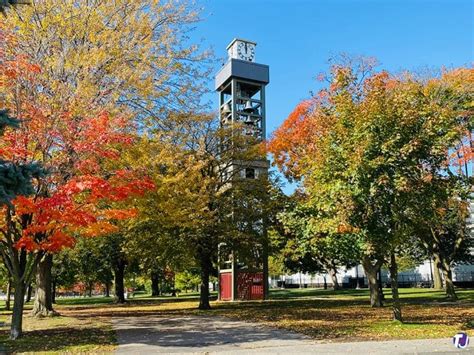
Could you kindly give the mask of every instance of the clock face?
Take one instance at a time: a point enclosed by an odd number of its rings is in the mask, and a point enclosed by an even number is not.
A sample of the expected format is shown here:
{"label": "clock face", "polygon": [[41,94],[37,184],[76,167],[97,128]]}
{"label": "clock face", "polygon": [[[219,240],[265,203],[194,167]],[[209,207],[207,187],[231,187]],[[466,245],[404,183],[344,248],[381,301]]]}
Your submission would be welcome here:
{"label": "clock face", "polygon": [[240,59],[249,61],[253,61],[255,56],[255,46],[252,44],[244,42],[240,42],[237,46],[237,53]]}

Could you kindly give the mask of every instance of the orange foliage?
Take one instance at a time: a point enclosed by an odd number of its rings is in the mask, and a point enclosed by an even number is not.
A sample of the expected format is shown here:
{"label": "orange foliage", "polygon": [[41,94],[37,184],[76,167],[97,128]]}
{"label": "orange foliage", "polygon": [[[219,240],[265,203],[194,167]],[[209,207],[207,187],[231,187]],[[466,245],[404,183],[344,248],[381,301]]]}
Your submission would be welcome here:
{"label": "orange foliage", "polygon": [[267,145],[267,149],[273,156],[275,162],[280,169],[282,169],[287,177],[298,178],[300,172],[299,167],[300,159],[306,152],[306,148],[311,145],[314,128],[313,123],[310,117],[309,112],[311,105],[311,101],[307,100],[297,105],[293,112],[287,118],[283,123],[273,134]]}
{"label": "orange foliage", "polygon": [[19,116],[22,121],[21,127],[17,129],[7,129],[0,144],[1,158],[22,163],[39,163],[47,172],[46,176],[34,182],[36,194],[29,197],[19,196],[12,201],[12,208],[0,212],[5,222],[6,213],[10,213],[12,221],[19,231],[14,241],[15,246],[31,252],[37,250],[56,252],[63,248],[74,247],[76,235],[97,236],[118,231],[114,221],[130,218],[136,214],[136,210],[111,208],[111,203],[122,201],[134,196],[141,195],[154,186],[152,181],[143,172],[110,168],[119,157],[121,152],[133,143],[133,137],[130,133],[134,128],[131,118],[126,115],[112,115],[102,109],[93,106],[89,107],[87,112],[80,114],[75,110],[41,101],[41,97],[35,94],[35,76],[41,69],[25,57],[18,56],[4,62],[2,86],[15,95],[14,101],[20,104],[10,106],[12,114]]}
{"label": "orange foliage", "polygon": [[[458,168],[460,173],[464,172],[468,176],[470,168],[472,173],[472,166],[474,163],[474,135],[472,131],[465,130],[463,138],[448,157],[451,165]],[[458,90],[466,92],[472,91],[474,84],[474,68],[458,68],[450,71],[445,71],[442,76],[441,81],[449,84],[454,90]],[[463,116],[467,118],[472,117],[474,113],[474,107],[472,103],[472,104],[464,109]]]}

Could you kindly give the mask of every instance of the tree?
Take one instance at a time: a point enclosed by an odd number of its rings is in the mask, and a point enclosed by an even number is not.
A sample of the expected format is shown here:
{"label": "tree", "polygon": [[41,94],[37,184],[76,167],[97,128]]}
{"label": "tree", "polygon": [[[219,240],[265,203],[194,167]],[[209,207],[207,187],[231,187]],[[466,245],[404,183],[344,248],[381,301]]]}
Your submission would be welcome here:
{"label": "tree", "polygon": [[[397,272],[396,257],[397,247],[405,241],[407,225],[415,223],[415,216],[419,216],[418,192],[428,188],[435,176],[443,175],[446,170],[447,156],[446,152],[455,147],[464,136],[473,114],[464,107],[470,97],[464,93],[456,93],[455,86],[442,77],[429,80],[421,80],[412,75],[392,76],[386,72],[374,73],[373,61],[345,62],[332,66],[331,76],[327,76],[331,86],[319,92],[312,100],[300,121],[311,128],[306,130],[311,139],[305,136],[303,156],[291,154],[299,149],[293,149],[289,152],[279,144],[269,144],[274,155],[281,157],[280,164],[286,165],[289,157],[296,160],[304,178],[303,184],[308,197],[306,205],[317,210],[319,214],[314,220],[316,230],[359,234],[364,244],[362,262],[369,281],[372,306],[380,306],[380,300],[376,274],[383,262],[388,259],[390,263],[394,313],[394,318],[401,320],[396,277]],[[286,144],[287,130],[283,125],[281,130],[276,132],[272,142],[283,140],[286,145],[301,145],[300,141],[296,139]]]}
{"label": "tree", "polygon": [[194,268],[186,271],[182,272],[176,274],[176,285],[177,289],[186,291],[187,292],[190,290],[195,290],[198,286],[200,282],[199,271]]}
{"label": "tree", "polygon": [[52,303],[55,304],[55,299],[57,288],[63,287],[66,288],[72,288],[77,281],[76,275],[77,273],[77,265],[75,260],[74,255],[73,249],[65,249],[55,255],[53,259],[52,278]]}
{"label": "tree", "polygon": [[145,195],[135,200],[134,205],[137,210],[137,216],[121,226],[122,232],[122,239],[119,248],[128,261],[139,263],[142,271],[152,279],[152,295],[157,296],[159,292],[160,277],[163,280],[165,270],[170,268],[174,270],[183,270],[192,260],[191,250],[183,235],[196,223],[192,218],[199,203],[199,189],[194,190],[197,186],[198,165],[184,153],[180,147],[163,140],[158,133],[151,137],[141,137],[129,151],[122,155],[122,165],[130,167],[145,168],[155,187]]}
{"label": "tree", "polygon": [[[16,29],[14,45],[8,47],[8,51],[14,55],[28,58],[30,62],[40,66],[44,70],[35,70],[35,81],[26,86],[30,91],[29,99],[42,109],[51,124],[43,127],[49,130],[61,129],[64,114],[70,115],[74,120],[88,116],[91,110],[102,113],[107,112],[112,116],[120,116],[135,120],[142,130],[150,121],[154,127],[161,116],[171,108],[194,107],[201,92],[200,79],[204,77],[205,68],[201,64],[208,54],[199,52],[198,46],[184,45],[186,27],[198,18],[192,7],[184,4],[126,0],[110,3],[100,1],[76,2],[71,0],[63,2],[49,1],[34,2],[31,6],[11,15],[7,20],[10,26]],[[73,152],[67,152],[72,161],[65,161],[61,166],[62,179],[67,179],[74,174],[72,171],[75,159]],[[47,165],[53,165],[48,144],[43,144],[44,151],[36,157]],[[50,267],[39,268],[40,278],[49,280]],[[82,162],[86,166],[92,162],[86,159]]]}
{"label": "tree", "polygon": [[[428,190],[424,190],[425,194],[419,198],[419,207],[426,207],[424,218],[418,220],[418,223],[413,225],[412,233],[420,240],[420,244],[428,254],[433,256],[435,269],[441,270],[444,277],[446,294],[449,299],[455,301],[457,298],[454,287],[452,273],[452,267],[457,264],[468,263],[473,263],[473,257],[471,251],[474,241],[467,228],[467,219],[469,215],[468,201],[469,185],[463,187],[464,194],[458,194],[462,191],[457,191],[444,187],[447,182],[447,177],[442,177],[443,181],[439,182],[435,191],[430,191],[434,194],[432,196]],[[465,196],[462,200],[460,196]]]}
{"label": "tree", "polygon": [[[379,290],[377,283],[377,273],[384,260],[386,242],[383,237],[376,237],[383,235],[376,230],[379,217],[375,213],[370,216],[371,210],[367,209],[370,203],[366,205],[355,194],[365,190],[357,188],[352,181],[362,181],[351,177],[351,173],[356,175],[359,162],[355,161],[363,150],[357,151],[356,130],[355,109],[363,96],[363,82],[373,69],[375,62],[371,59],[363,59],[355,61],[342,57],[342,63],[332,64],[330,75],[320,75],[321,79],[329,81],[331,87],[322,90],[310,100],[299,105],[280,128],[276,130],[273,138],[269,144],[269,150],[276,158],[277,164],[291,177],[300,179],[303,175],[308,207],[319,214],[313,220],[313,229],[321,233],[340,234],[340,232],[359,233],[360,237],[365,237],[362,258],[362,263],[367,275],[371,292],[371,304],[376,307],[381,305]],[[372,228],[371,233],[361,232],[360,228],[369,224]],[[354,217],[358,217],[364,225],[360,226]],[[358,207],[355,202],[360,202]],[[372,223],[367,223],[370,218]]]}
{"label": "tree", "polygon": [[[247,244],[253,235],[260,234],[254,228],[260,228],[263,220],[262,215],[266,209],[262,203],[255,203],[264,191],[268,191],[269,187],[265,177],[251,181],[253,188],[249,190],[248,182],[237,178],[246,167],[246,162],[261,160],[264,155],[255,138],[245,134],[244,127],[237,124],[230,127],[221,127],[217,119],[208,115],[188,113],[170,116],[166,126],[156,133],[155,140],[164,143],[172,149],[172,161],[167,161],[161,169],[171,172],[167,179],[177,179],[175,183],[183,187],[175,192],[179,205],[160,213],[165,216],[173,210],[176,221],[182,221],[175,230],[180,238],[182,245],[189,247],[189,252],[200,268],[201,276],[200,309],[209,309],[209,277],[217,271],[214,266],[217,258],[217,245],[221,242],[237,246]],[[246,217],[246,221],[241,220]]]}
{"label": "tree", "polygon": [[32,2],[32,6],[23,7],[6,19],[9,28],[17,28],[14,51],[29,58],[32,62],[41,66],[44,70],[37,74],[37,80],[43,89],[39,97],[41,106],[45,100],[61,110],[50,114],[60,116],[64,107],[74,107],[73,114],[83,114],[91,106],[99,106],[112,113],[132,110],[140,120],[151,117],[155,119],[162,117],[172,109],[195,108],[203,89],[200,85],[204,80],[206,71],[205,60],[210,55],[187,41],[188,27],[198,20],[197,13],[192,4],[170,1],[162,2],[151,0],[122,0],[111,3],[95,0],[86,2],[45,0]]}
{"label": "tree", "polygon": [[103,238],[80,238],[76,244],[74,249],[69,254],[75,266],[75,280],[84,284],[89,296],[92,296],[92,291],[97,283],[103,284],[106,290],[110,287],[113,278],[111,260],[110,256],[111,250],[108,248],[107,241],[108,236]]}
{"label": "tree", "polygon": [[335,290],[341,288],[337,279],[337,270],[344,267],[347,268],[355,266],[360,258],[360,242],[358,234],[340,233],[325,233],[317,232],[312,225],[312,220],[319,217],[317,212],[305,209],[298,200],[293,202],[292,207],[287,207],[286,211],[279,214],[280,219],[285,228],[285,237],[283,252],[286,258],[286,264],[288,268],[302,272],[314,273],[321,272],[327,272],[330,276]]}
{"label": "tree", "polygon": [[[15,104],[15,114],[23,119],[21,127],[15,130],[7,129],[4,140],[1,144],[2,151],[12,162],[41,163],[48,175],[38,175],[34,182],[32,196],[18,196],[2,210],[3,222],[2,227],[3,237],[1,251],[6,265],[12,277],[16,294],[13,313],[11,337],[15,339],[21,335],[21,321],[24,291],[40,262],[50,254],[74,245],[76,235],[96,236],[117,230],[114,221],[130,217],[135,212],[128,209],[110,209],[110,202],[123,200],[131,196],[140,194],[152,185],[142,174],[129,170],[107,169],[105,164],[117,158],[120,150],[133,141],[126,131],[129,127],[129,119],[91,110],[90,115],[81,117],[64,110],[59,121],[50,118],[48,109],[36,105],[29,88],[34,79],[34,73],[40,69],[27,62],[7,62],[8,85],[16,87],[15,94],[9,99]],[[52,311],[41,307],[47,302],[38,302],[40,313]],[[37,285],[47,285],[40,280]],[[45,269],[50,270],[50,265]]]}

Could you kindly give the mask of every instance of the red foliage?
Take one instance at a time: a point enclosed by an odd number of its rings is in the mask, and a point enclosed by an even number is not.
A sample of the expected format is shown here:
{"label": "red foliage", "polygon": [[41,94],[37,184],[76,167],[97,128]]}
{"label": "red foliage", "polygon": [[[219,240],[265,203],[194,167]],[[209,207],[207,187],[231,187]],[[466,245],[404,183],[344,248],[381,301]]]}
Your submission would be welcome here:
{"label": "red foliage", "polygon": [[287,177],[298,178],[300,173],[299,168],[300,159],[306,152],[306,148],[311,145],[311,141],[314,130],[314,123],[311,118],[310,113],[311,102],[307,100],[302,102],[296,106],[295,110],[291,113],[283,123],[273,134],[267,145],[267,149],[273,156],[275,162],[280,169],[282,169]]}
{"label": "red foliage", "polygon": [[[41,69],[33,63],[28,62],[27,58],[18,56],[10,61],[5,61],[3,71],[6,81],[1,84],[15,94],[14,101],[20,105],[12,105],[11,112],[21,118],[22,122],[20,129],[7,129],[0,144],[2,158],[21,163],[38,162],[48,172],[46,176],[34,182],[37,193],[31,197],[18,196],[12,203],[12,220],[19,232],[15,240],[15,246],[30,251],[40,250],[55,252],[65,248],[74,246],[76,235],[96,236],[117,231],[114,221],[130,218],[135,215],[136,210],[111,208],[111,203],[122,201],[141,194],[153,187],[153,183],[143,172],[112,168],[114,161],[120,157],[121,152],[133,143],[133,137],[130,133],[134,128],[131,118],[126,115],[112,115],[100,108],[91,106],[83,113],[78,113],[77,108],[58,107],[47,100],[42,101],[41,95],[37,95],[35,74],[39,73]],[[4,208],[2,215],[9,211]]]}

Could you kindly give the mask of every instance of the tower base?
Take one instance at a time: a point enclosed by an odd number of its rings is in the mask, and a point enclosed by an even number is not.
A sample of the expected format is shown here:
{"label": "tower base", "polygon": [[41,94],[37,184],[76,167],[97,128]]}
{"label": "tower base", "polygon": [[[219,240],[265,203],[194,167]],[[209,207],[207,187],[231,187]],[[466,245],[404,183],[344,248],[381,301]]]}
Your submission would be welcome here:
{"label": "tower base", "polygon": [[247,270],[233,271],[231,268],[226,270],[220,270],[219,275],[219,301],[236,301],[259,300],[265,300],[265,276],[263,270]]}

